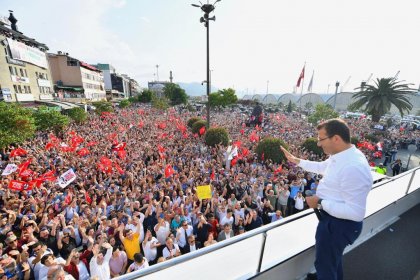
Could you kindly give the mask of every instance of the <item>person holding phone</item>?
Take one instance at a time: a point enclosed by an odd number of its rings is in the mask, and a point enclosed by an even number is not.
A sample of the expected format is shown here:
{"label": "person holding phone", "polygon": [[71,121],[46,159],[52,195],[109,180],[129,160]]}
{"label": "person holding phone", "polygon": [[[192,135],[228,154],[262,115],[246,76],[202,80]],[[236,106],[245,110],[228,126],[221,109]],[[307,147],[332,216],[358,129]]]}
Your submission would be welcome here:
{"label": "person holding phone", "polygon": [[344,121],[339,119],[331,119],[317,125],[318,135],[318,146],[322,148],[325,154],[331,155],[326,161],[316,162],[297,158],[282,147],[283,152],[289,161],[308,171],[324,175],[318,186],[316,195],[305,198],[309,208],[316,208],[320,210],[320,219],[316,233],[316,255],[315,266],[318,279],[343,279],[342,258],[343,252],[346,246],[353,243],[357,239],[361,232],[366,209],[366,198],[372,187],[373,180],[368,162],[364,154],[350,143],[350,129]]}

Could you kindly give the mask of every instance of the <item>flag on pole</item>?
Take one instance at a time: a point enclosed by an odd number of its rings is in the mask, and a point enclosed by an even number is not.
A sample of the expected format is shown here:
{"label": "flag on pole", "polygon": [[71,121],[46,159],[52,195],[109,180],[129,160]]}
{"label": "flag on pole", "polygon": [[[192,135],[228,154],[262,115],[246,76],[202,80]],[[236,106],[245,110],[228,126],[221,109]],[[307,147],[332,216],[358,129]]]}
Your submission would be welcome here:
{"label": "flag on pole", "polygon": [[314,75],[314,71],[313,70],[312,76],[309,83],[308,87],[307,92],[310,93],[312,92],[313,80]]}
{"label": "flag on pole", "polygon": [[305,66],[304,66],[301,72],[297,82],[296,87],[300,87],[300,86],[302,79],[304,79],[305,70]]}

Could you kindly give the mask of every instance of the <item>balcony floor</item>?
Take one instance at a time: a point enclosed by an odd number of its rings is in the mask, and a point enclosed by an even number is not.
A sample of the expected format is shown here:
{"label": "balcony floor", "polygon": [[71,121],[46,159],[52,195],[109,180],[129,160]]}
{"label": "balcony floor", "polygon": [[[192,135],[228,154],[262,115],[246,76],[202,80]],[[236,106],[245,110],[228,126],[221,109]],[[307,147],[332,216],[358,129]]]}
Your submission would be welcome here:
{"label": "balcony floor", "polygon": [[394,280],[407,279],[420,279],[420,204],[400,216],[400,219],[367,241],[345,255],[343,261],[344,279],[355,279],[359,280],[368,279]]}

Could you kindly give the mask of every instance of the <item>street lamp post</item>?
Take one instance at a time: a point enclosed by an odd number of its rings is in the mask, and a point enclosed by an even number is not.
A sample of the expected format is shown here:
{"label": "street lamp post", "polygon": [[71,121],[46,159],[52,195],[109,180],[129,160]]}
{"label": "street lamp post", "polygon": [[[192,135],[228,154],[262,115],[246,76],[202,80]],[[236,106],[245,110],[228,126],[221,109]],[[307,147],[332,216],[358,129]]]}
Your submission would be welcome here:
{"label": "street lamp post", "polygon": [[340,84],[338,81],[337,81],[335,85],[336,87],[334,98],[333,107],[334,111],[336,108],[336,101],[338,92],[338,88]]}
{"label": "street lamp post", "polygon": [[210,109],[209,98],[211,86],[210,78],[210,74],[209,43],[209,28],[210,22],[211,20],[215,21],[215,16],[211,17],[209,16],[211,12],[213,12],[215,8],[215,4],[221,0],[216,0],[213,4],[209,4],[208,0],[206,4],[202,4],[201,6],[196,4],[191,4],[192,6],[200,8],[204,13],[204,16],[200,18],[200,23],[204,23],[205,28],[206,26],[207,38],[207,59],[206,74],[207,96],[207,128],[211,127],[210,126]]}

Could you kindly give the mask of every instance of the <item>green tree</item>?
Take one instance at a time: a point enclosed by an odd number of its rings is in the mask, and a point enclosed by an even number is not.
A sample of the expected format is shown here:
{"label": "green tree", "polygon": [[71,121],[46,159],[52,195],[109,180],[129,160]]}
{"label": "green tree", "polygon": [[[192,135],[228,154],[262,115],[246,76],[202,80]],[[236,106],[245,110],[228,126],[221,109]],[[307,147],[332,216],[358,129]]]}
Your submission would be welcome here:
{"label": "green tree", "polygon": [[156,97],[153,97],[152,102],[151,102],[153,107],[157,109],[163,110],[167,110],[165,109],[169,108],[169,104],[168,99],[164,97],[160,98]]}
{"label": "green tree", "polygon": [[180,86],[176,84],[172,83],[167,83],[169,84],[166,84],[163,90],[164,94],[170,101],[172,105],[185,104],[187,103],[188,97],[184,89],[180,88]]}
{"label": "green tree", "polygon": [[72,120],[78,124],[82,124],[83,123],[87,120],[88,116],[88,115],[85,111],[85,110],[79,107],[76,107],[69,110],[67,110],[67,114]]}
{"label": "green tree", "polygon": [[35,121],[30,110],[22,107],[19,104],[13,103],[0,102],[0,148],[4,148],[13,143],[21,143],[30,138],[34,135],[36,127],[35,126]]}
{"label": "green tree", "polygon": [[287,112],[290,113],[293,111],[292,101],[290,99],[289,102],[287,106]]}
{"label": "green tree", "polygon": [[260,142],[256,148],[255,152],[257,153],[259,159],[262,159],[262,155],[264,154],[264,160],[268,160],[270,159],[275,163],[279,163],[286,162],[287,160],[283,152],[281,151],[280,146],[282,146],[287,149],[288,149],[288,147],[286,143],[282,140],[278,138],[268,137],[266,138],[265,138]]}
{"label": "green tree", "polygon": [[229,142],[229,138],[228,133],[226,129],[221,127],[216,127],[218,128],[209,128],[205,135],[205,143],[209,146],[214,146],[218,144],[222,144],[223,146],[227,146]]}
{"label": "green tree", "polygon": [[95,112],[100,115],[101,114],[104,112],[113,112],[113,110],[112,103],[105,101],[101,101],[97,102],[93,102],[93,106],[95,106]]}
{"label": "green tree", "polygon": [[308,121],[313,124],[316,125],[319,121],[334,118],[336,118],[340,115],[336,112],[335,112],[331,106],[327,104],[317,104],[315,108],[315,112],[308,117]]}
{"label": "green tree", "polygon": [[238,100],[235,90],[231,88],[227,88],[229,89],[224,89],[217,91],[219,92],[222,99],[222,104],[223,106],[227,106],[232,104],[236,104]]}
{"label": "green tree", "polygon": [[377,122],[379,121],[381,117],[390,111],[391,105],[394,105],[399,111],[402,117],[405,112],[409,113],[413,106],[410,102],[409,97],[417,91],[409,86],[412,84],[407,84],[402,81],[398,81],[393,78],[378,78],[373,85],[366,85],[362,88],[360,87],[356,89],[361,90],[352,97],[356,100],[353,103],[354,108],[361,108],[371,115],[372,115],[372,121]]}
{"label": "green tree", "polygon": [[316,138],[309,138],[304,141],[304,143],[300,146],[305,150],[311,152],[312,152],[317,155],[319,155],[319,156],[323,154],[323,152],[322,148],[317,145],[318,141]]}
{"label": "green tree", "polygon": [[46,110],[45,106],[41,106],[33,115],[35,120],[35,123],[37,130],[48,131],[48,130],[52,130],[56,133],[58,133],[62,131],[68,125],[70,121],[69,117],[66,116],[61,114],[60,112],[51,110]]}
{"label": "green tree", "polygon": [[313,104],[311,102],[307,102],[304,107],[305,107],[305,109],[309,111],[309,110],[313,108]]}
{"label": "green tree", "polygon": [[154,92],[148,89],[144,89],[138,97],[138,101],[142,103],[147,103],[151,102],[154,96]]}
{"label": "green tree", "polygon": [[121,108],[125,108],[129,106],[131,103],[129,100],[121,100],[119,103],[119,107]]}
{"label": "green tree", "polygon": [[200,129],[204,126],[205,127],[207,127],[207,122],[204,120],[201,120],[194,122],[192,126],[192,131],[194,134],[198,134]]}
{"label": "green tree", "polygon": [[222,106],[222,98],[219,92],[214,92],[216,93],[211,93],[209,96],[209,101],[210,107],[215,107]]}
{"label": "green tree", "polygon": [[202,120],[201,118],[197,117],[191,117],[187,122],[187,126],[191,128],[192,128],[193,124],[197,121]]}

